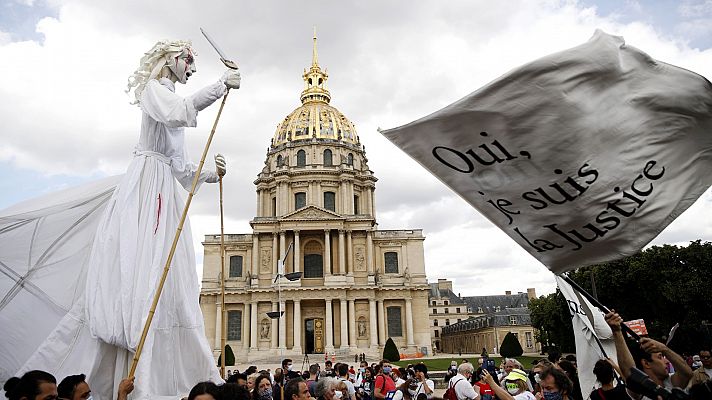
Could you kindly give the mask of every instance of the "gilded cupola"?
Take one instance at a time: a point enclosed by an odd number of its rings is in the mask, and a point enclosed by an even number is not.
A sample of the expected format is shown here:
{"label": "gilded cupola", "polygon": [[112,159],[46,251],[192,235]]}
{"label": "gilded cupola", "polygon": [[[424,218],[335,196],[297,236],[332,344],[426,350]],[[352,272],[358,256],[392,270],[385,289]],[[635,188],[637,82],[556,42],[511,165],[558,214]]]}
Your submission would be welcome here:
{"label": "gilded cupola", "polygon": [[273,147],[289,142],[301,140],[322,139],[358,144],[359,140],[353,123],[349,120],[338,110],[330,105],[331,95],[326,86],[328,75],[326,71],[322,70],[318,62],[317,39],[315,30],[313,37],[312,63],[309,69],[305,69],[302,77],[306,86],[300,96],[302,105],[289,114],[278,126],[272,142]]}

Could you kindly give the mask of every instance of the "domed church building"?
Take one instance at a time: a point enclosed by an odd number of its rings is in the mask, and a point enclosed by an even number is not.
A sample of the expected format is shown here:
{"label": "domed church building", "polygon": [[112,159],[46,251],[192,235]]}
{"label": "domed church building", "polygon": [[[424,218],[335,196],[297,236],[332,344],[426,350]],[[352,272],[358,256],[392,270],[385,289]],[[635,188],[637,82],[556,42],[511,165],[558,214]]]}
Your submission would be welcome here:
{"label": "domed church building", "polygon": [[387,338],[392,338],[402,354],[428,353],[431,342],[427,304],[429,291],[424,266],[424,237],[421,229],[377,230],[375,192],[377,179],[369,168],[365,152],[353,123],[331,104],[331,95],[326,86],[328,75],[319,66],[315,35],[311,67],[302,76],[306,86],[300,95],[301,105],[285,117],[278,126],[269,146],[264,167],[256,179],[256,215],[251,222],[252,234],[225,234],[225,297],[226,321],[222,320],[220,285],[220,234],[206,235],[204,243],[204,269],[200,301],[205,320],[206,334],[217,358],[220,351],[222,323],[226,324],[227,341],[239,362],[271,360],[287,356],[299,361],[303,354],[327,354],[343,357],[364,353],[370,357],[379,358]]}

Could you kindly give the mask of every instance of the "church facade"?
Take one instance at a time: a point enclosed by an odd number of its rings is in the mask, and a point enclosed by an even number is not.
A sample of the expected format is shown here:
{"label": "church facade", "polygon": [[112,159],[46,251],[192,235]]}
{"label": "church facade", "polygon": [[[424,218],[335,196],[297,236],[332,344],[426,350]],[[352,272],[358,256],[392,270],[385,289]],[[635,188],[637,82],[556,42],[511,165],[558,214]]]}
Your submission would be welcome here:
{"label": "church facade", "polygon": [[240,360],[254,361],[288,356],[298,359],[304,354],[334,354],[347,357],[362,353],[378,358],[387,339],[392,338],[402,354],[428,353],[431,343],[428,313],[428,285],[425,273],[422,229],[378,230],[376,222],[375,189],[377,180],[368,166],[366,155],[353,123],[330,104],[331,95],[325,86],[328,76],[319,66],[315,38],[311,65],[303,74],[305,85],[300,97],[302,104],[280,123],[268,149],[265,165],[256,180],[256,215],[251,222],[252,233],[224,235],[226,321],[222,320],[220,235],[206,235],[204,243],[204,267],[200,302],[205,321],[206,334],[217,357],[220,351],[222,324],[226,324],[226,342]]}

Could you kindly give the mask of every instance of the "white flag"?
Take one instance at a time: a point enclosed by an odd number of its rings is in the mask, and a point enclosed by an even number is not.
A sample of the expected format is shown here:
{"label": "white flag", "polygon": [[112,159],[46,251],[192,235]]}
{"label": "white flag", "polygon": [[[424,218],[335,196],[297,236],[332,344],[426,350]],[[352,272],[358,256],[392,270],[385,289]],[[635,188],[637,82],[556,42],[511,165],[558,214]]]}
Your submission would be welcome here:
{"label": "white flag", "polygon": [[593,369],[597,361],[607,357],[617,364],[616,350],[611,329],[605,321],[603,312],[593,305],[559,276],[555,276],[557,283],[568,304],[569,311],[572,319],[576,348],[576,359],[581,391],[584,399],[588,399],[590,394],[595,388],[601,386],[596,384],[596,378],[593,373]]}
{"label": "white flag", "polygon": [[635,253],[649,242],[703,193],[712,183],[712,86],[705,78],[687,70],[657,61],[635,48],[626,45],[623,39],[597,31],[591,40],[580,46],[542,58],[516,69],[460,100],[428,116],[401,127],[384,131],[384,135],[456,192],[556,274],[581,266],[604,262]]}

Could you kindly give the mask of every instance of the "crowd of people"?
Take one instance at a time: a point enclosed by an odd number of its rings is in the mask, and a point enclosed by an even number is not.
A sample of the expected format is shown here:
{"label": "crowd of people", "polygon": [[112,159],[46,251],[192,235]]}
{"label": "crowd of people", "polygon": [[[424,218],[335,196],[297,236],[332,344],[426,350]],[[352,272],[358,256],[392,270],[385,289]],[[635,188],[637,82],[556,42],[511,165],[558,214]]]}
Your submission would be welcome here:
{"label": "crowd of people", "polygon": [[[323,370],[320,364],[311,364],[306,371],[295,371],[292,359],[283,359],[281,368],[260,370],[254,365],[243,371],[230,371],[224,383],[218,384],[208,381],[197,383],[187,396],[187,400],[308,400],[312,398],[323,400],[480,400],[636,400],[677,398],[712,399],[712,355],[709,350],[703,350],[693,357],[681,357],[661,343],[649,338],[642,338],[637,346],[629,347],[623,340],[620,331],[620,316],[611,312],[605,318],[613,330],[619,366],[609,358],[599,360],[592,369],[600,387],[584,394],[579,383],[578,368],[575,355],[561,357],[553,352],[547,357],[534,361],[529,369],[513,358],[503,358],[499,366],[485,354],[477,360],[476,367],[464,358],[459,365],[453,360],[443,379],[444,391],[436,395],[436,386],[424,363],[411,364],[398,368],[386,360],[369,364],[364,357],[357,357],[358,369],[348,363],[325,361]],[[46,372],[35,370],[7,381],[3,387],[9,400],[52,400],[57,399],[80,400],[92,399],[90,384],[84,375],[68,375],[58,384],[54,376]],[[121,380],[115,397],[120,400],[126,400],[133,389],[134,378]],[[630,371],[633,366],[640,372],[640,376]],[[647,379],[653,386],[644,387]]]}

